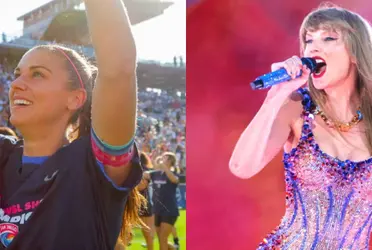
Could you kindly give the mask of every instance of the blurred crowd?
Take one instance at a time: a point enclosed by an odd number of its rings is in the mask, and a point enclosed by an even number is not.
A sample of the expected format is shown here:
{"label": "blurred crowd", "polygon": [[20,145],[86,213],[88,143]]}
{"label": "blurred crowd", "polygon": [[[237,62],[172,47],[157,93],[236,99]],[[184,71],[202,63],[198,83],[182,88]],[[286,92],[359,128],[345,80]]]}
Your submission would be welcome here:
{"label": "blurred crowd", "polygon": [[172,93],[172,94],[166,91],[157,89],[148,89],[139,91],[138,97],[139,101],[138,126],[137,135],[137,139],[143,151],[149,154],[152,159],[164,152],[170,151],[176,154],[178,165],[180,168],[181,173],[184,173],[186,165],[185,146],[186,126],[186,114],[185,93],[180,92]]}
{"label": "blurred crowd", "polygon": [[8,126],[8,118],[9,112],[8,103],[9,105],[8,98],[8,90],[9,92],[10,83],[14,80],[14,76],[10,69],[9,69],[2,64],[0,64],[0,126]]}
{"label": "blurred crowd", "polygon": [[[176,154],[178,165],[182,174],[185,174],[186,160],[185,149],[186,117],[185,92],[176,91],[169,91],[157,89],[140,89],[138,95],[138,120],[137,139],[140,149],[150,155],[152,159],[164,152],[170,151]],[[8,100],[8,93],[10,84],[14,79],[13,68],[0,63],[0,126],[5,126],[12,127],[8,122],[9,115]]]}

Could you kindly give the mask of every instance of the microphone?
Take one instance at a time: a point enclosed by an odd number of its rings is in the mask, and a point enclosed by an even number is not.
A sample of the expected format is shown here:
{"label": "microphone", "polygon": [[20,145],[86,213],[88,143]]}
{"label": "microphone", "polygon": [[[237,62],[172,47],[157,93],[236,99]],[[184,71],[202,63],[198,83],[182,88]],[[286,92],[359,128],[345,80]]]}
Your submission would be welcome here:
{"label": "microphone", "polygon": [[[292,79],[291,77],[284,68],[280,69],[266,74],[259,77],[254,81],[250,83],[251,87],[253,90],[260,89],[265,89],[277,84],[288,81]],[[302,64],[307,66],[310,70],[312,74],[315,70],[316,70],[317,66],[316,60],[312,58],[301,58]],[[301,72],[295,77],[297,78],[301,76],[303,71],[299,71]]]}

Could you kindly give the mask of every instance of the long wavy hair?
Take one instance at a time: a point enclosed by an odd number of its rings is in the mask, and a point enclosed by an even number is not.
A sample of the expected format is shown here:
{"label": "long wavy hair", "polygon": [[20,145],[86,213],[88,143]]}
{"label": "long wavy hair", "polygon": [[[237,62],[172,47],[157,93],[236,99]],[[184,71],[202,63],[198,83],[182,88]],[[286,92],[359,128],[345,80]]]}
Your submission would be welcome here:
{"label": "long wavy hair", "polygon": [[134,227],[141,228],[147,228],[147,227],[141,219],[138,212],[140,210],[141,204],[147,205],[147,201],[144,196],[142,196],[139,192],[137,188],[135,188],[130,194],[124,211],[122,227],[118,240],[117,239],[117,244],[121,244],[125,246],[127,246],[133,233],[132,231]]}
{"label": "long wavy hair", "polygon": [[[306,16],[300,28],[300,38],[301,54],[303,54],[306,44],[305,45],[306,33],[309,31],[315,31],[319,29],[340,31],[350,56],[356,59],[357,76],[356,89],[360,102],[360,107],[365,125],[365,133],[367,141],[367,145],[370,153],[372,154],[372,73],[372,45],[371,41],[372,34],[371,27],[367,21],[358,14],[332,4],[324,4]],[[310,77],[308,83],[311,96],[315,103],[320,106],[327,116],[334,117],[334,114],[325,108],[327,97],[325,91],[316,89]]]}

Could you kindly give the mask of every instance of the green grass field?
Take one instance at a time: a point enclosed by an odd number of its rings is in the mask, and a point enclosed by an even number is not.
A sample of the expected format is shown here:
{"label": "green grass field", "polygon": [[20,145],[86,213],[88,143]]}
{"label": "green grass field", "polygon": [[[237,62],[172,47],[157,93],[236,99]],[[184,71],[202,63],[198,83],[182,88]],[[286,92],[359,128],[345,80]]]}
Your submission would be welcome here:
{"label": "green grass field", "polygon": [[[186,210],[180,210],[180,216],[177,221],[175,226],[176,226],[179,239],[180,239],[180,249],[182,250],[186,250]],[[131,243],[133,244],[126,249],[131,250],[146,250],[146,248],[142,247],[141,244],[146,242],[144,241],[141,231],[135,228],[134,233],[134,237]],[[154,248],[155,250],[159,249],[158,241],[157,237],[155,237],[154,242]],[[173,243],[173,239],[171,235],[169,238],[169,242]]]}

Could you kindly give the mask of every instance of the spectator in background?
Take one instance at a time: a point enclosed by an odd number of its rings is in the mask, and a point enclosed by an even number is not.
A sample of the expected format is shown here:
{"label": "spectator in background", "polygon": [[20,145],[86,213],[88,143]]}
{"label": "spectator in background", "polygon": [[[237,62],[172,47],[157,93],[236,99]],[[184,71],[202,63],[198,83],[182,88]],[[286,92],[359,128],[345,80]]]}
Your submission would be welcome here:
{"label": "spectator in background", "polygon": [[165,250],[178,248],[178,240],[176,246],[170,245],[168,243],[168,236],[171,234],[175,224],[179,215],[178,204],[177,205],[176,192],[179,181],[179,173],[176,167],[176,157],[173,153],[167,152],[155,160],[154,166],[156,170],[144,172],[144,178],[149,179],[153,182],[153,199],[156,231],[159,239],[160,250]]}
{"label": "spectator in background", "polygon": [[149,89],[145,91],[139,91],[138,97],[139,99],[139,109],[144,111],[138,113],[139,124],[139,128],[137,132],[137,139],[141,145],[142,151],[149,153],[152,159],[154,159],[153,155],[159,155],[167,151],[175,152],[180,168],[184,168],[186,163],[185,158],[185,143],[186,107],[184,98],[180,97],[185,95],[180,92],[176,95],[166,91],[162,91],[154,89]]}
{"label": "spectator in background", "polygon": [[[153,208],[149,190],[150,179],[143,177],[142,181],[137,187],[143,197],[145,197],[147,201],[147,204],[145,204],[140,208],[139,215],[141,219],[146,225],[149,228],[141,228],[144,237],[146,241],[146,246],[148,250],[153,250],[154,248],[153,244],[155,227],[154,222]],[[140,154],[140,161],[142,166],[145,171],[149,171],[153,169],[153,166],[150,157],[146,153],[142,152]]]}

